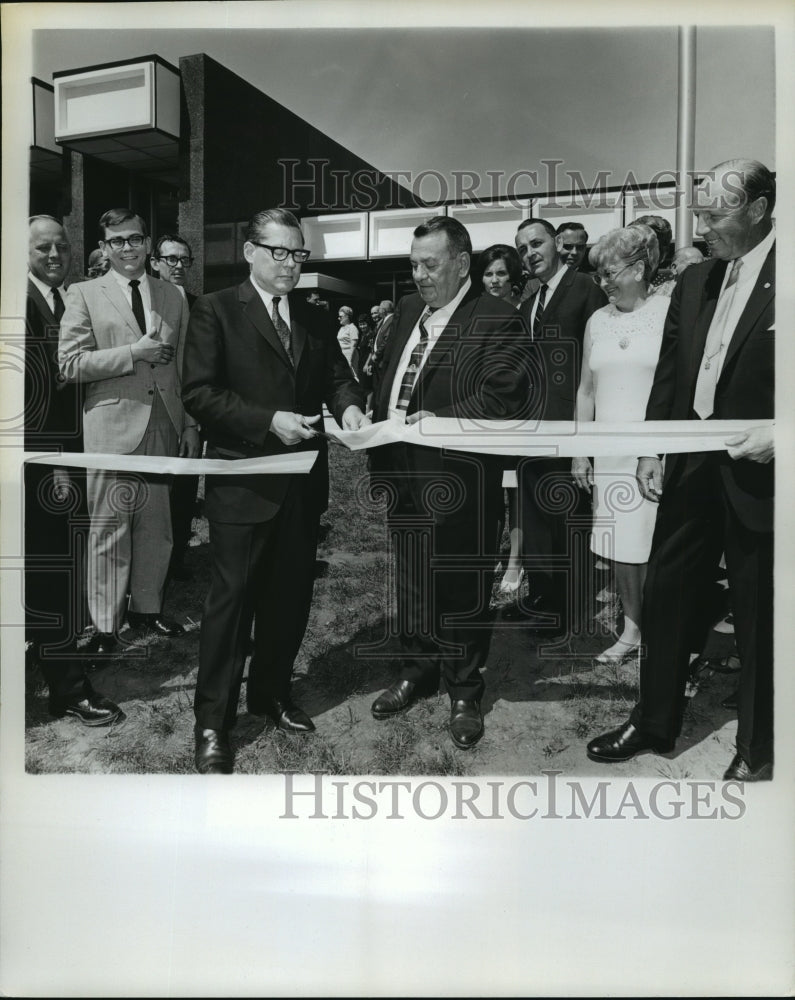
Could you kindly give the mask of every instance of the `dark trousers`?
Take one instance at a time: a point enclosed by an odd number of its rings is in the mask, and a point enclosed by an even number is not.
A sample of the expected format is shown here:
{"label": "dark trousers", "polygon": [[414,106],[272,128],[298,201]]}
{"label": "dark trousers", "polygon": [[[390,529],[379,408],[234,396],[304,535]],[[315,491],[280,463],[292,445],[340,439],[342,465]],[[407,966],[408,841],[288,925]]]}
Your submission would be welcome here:
{"label": "dark trousers", "polygon": [[84,578],[84,550],[88,528],[84,474],[78,470],[69,470],[69,492],[64,499],[56,498],[53,487],[53,467],[29,464],[25,469],[25,605],[26,639],[33,643],[35,659],[48,685],[51,699],[68,699],[80,693],[84,685],[84,666],[76,650],[76,641],[86,621]]}
{"label": "dark trousers", "polygon": [[[579,552],[579,562],[589,550],[586,538],[591,526],[590,498],[572,482],[571,459],[545,458],[521,459],[517,468],[519,523],[522,533],[522,554],[531,583],[531,596],[541,597],[545,605],[563,615],[563,625],[585,620],[586,578],[592,561],[589,555],[585,556],[586,566],[579,565],[574,552]],[[579,532],[579,544],[575,546],[575,535]]]}
{"label": "dark trousers", "polygon": [[173,546],[171,558],[172,564],[179,565],[184,560],[192,532],[192,522],[195,509],[199,480],[199,476],[178,475],[173,477],[170,497]]}
{"label": "dark trousers", "polygon": [[725,496],[716,455],[688,455],[674,483],[666,484],[656,526],[644,594],[642,629],[645,651],[641,661],[640,700],[630,719],[642,731],[665,740],[674,740],[680,733],[685,705],[685,689],[689,671],[689,654],[701,648],[697,634],[708,626],[704,605],[720,554],[724,551],[735,622],[735,634],[741,665],[738,705],[737,749],[754,770],[773,759],[773,532],[751,532],[738,518]]}
{"label": "dark trousers", "polygon": [[442,676],[451,700],[481,698],[485,687],[480,672],[487,658],[493,628],[488,613],[499,522],[499,466],[488,459],[458,454],[450,459],[444,472],[428,472],[416,467],[412,460],[412,448],[392,450],[392,467],[386,478],[393,501],[388,516],[390,542],[395,561],[397,612],[396,628],[401,649],[401,678],[420,684],[425,690],[435,690]]}
{"label": "dark trousers", "polygon": [[247,683],[247,700],[250,710],[260,712],[264,703],[273,698],[284,699],[289,693],[293,664],[305,633],[312,597],[319,519],[318,505],[303,477],[296,475],[276,516],[269,521],[247,525],[210,521],[211,585],[205,602],[200,637],[199,668],[194,706],[198,726],[203,728],[230,729],[234,726],[252,618],[255,623],[255,645]]}

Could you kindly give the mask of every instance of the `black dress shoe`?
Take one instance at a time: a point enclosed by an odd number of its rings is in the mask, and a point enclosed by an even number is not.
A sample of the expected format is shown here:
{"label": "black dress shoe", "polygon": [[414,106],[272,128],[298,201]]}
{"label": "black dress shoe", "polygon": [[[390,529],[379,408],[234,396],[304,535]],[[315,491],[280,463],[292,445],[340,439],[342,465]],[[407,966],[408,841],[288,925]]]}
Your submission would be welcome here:
{"label": "black dress shoe", "polygon": [[91,638],[86,648],[86,652],[93,657],[94,656],[101,657],[114,655],[118,648],[118,641],[113,633],[96,632]]}
{"label": "black dress shoe", "polygon": [[450,731],[453,742],[459,749],[470,749],[479,741],[485,731],[479,701],[470,699],[461,699],[451,702]]}
{"label": "black dress shoe", "polygon": [[172,638],[186,633],[184,627],[180,624],[162,617],[158,614],[128,612],[127,618],[131,627],[145,629],[163,637]]}
{"label": "black dress shoe", "polygon": [[231,774],[233,769],[233,755],[227,733],[221,730],[209,729],[203,729],[196,726],[195,731],[195,765],[199,774]]}
{"label": "black dress shoe", "polygon": [[721,706],[729,710],[738,710],[739,688],[736,688],[721,701]]}
{"label": "black dress shoe", "polygon": [[315,731],[315,725],[307,714],[290,700],[274,699],[265,703],[261,709],[257,706],[248,705],[249,713],[256,715],[266,715],[274,722],[279,729],[285,732],[298,735],[310,733]]}
{"label": "black dress shoe", "polygon": [[50,697],[49,704],[49,711],[51,715],[60,718],[69,715],[76,717],[83,724],[90,727],[104,726],[122,720],[126,717],[120,707],[94,690],[87,682],[82,692],[72,698],[63,699]]}
{"label": "black dress shoe", "polygon": [[674,745],[673,741],[666,741],[644,734],[631,723],[627,722],[619,728],[604,734],[589,742],[586,749],[587,755],[591,760],[602,762],[617,762],[629,760],[637,754],[645,750],[651,749],[660,753],[666,753],[672,750]]}
{"label": "black dress shoe", "polygon": [[394,683],[379,695],[372,705],[371,710],[373,717],[377,720],[387,719],[407,709],[417,698],[417,684],[409,680],[401,680]]}
{"label": "black dress shoe", "polygon": [[729,766],[723,776],[723,780],[727,781],[731,780],[735,781],[750,782],[771,780],[773,775],[773,767],[772,762],[768,762],[759,766],[755,771],[751,767],[739,753],[736,753]]}

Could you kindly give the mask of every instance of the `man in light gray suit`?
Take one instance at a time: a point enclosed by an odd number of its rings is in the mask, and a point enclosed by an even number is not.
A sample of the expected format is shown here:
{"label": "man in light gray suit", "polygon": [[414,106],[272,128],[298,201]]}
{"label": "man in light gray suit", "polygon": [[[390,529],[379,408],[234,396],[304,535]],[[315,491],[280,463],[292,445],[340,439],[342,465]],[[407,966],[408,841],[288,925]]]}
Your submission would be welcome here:
{"label": "man in light gray suit", "polygon": [[[111,264],[105,276],[69,286],[59,340],[59,365],[62,378],[85,385],[83,428],[85,452],[197,457],[200,441],[194,420],[183,412],[179,374],[188,316],[187,304],[177,287],[147,277],[144,266],[151,249],[144,220],[129,209],[111,209],[100,218],[100,247]],[[124,619],[126,595],[130,595],[128,621],[162,636],[174,636],[184,631],[182,627],[161,617],[163,594],[172,546],[168,477],[89,470],[87,488],[91,527],[88,546],[88,604],[97,633],[91,651],[99,655],[112,653],[118,644],[115,637]]]}

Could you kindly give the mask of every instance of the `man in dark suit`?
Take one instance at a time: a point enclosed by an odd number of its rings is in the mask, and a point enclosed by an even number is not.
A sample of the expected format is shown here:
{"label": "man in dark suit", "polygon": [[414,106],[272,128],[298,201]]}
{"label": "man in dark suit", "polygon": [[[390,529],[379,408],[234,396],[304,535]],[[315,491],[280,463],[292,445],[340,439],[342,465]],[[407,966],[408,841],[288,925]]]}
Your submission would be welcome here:
{"label": "man in dark suit", "polygon": [[[386,719],[406,709],[418,696],[437,690],[441,673],[451,700],[450,732],[455,745],[463,750],[475,745],[484,732],[480,703],[484,688],[481,672],[488,650],[492,626],[486,619],[500,518],[502,460],[489,456],[400,443],[371,451],[373,485],[383,484],[389,497],[388,526],[394,544],[401,667],[400,678],[378,697],[371,708],[375,719]],[[427,415],[480,419],[512,419],[523,414],[528,394],[525,358],[527,331],[513,307],[473,287],[469,275],[472,248],[468,232],[457,220],[437,216],[415,229],[410,261],[418,293],[404,297],[397,307],[381,365],[375,372],[373,420],[414,424]]]}
{"label": "man in dark suit", "polygon": [[[562,238],[546,220],[530,218],[520,225],[514,240],[525,270],[540,283],[537,292],[518,307],[531,332],[534,369],[541,386],[534,398],[533,417],[540,420],[574,421],[585,325],[594,311],[606,304],[606,298],[589,277],[566,265],[561,255]],[[581,588],[573,577],[571,562],[571,517],[580,511],[587,521],[587,502],[571,489],[571,459],[530,458],[520,461],[517,470],[523,550],[531,577],[530,606],[518,605],[515,613],[528,617],[528,628],[546,636],[562,633],[581,616]]]}
{"label": "man in dark suit", "polygon": [[[191,573],[184,561],[191,535],[199,481],[199,476],[182,475],[174,477],[170,496],[173,545],[168,575],[174,579],[185,580],[190,578]],[[164,234],[159,237],[150,260],[152,270],[160,279],[176,286],[185,297],[189,311],[196,300],[196,296],[188,292],[185,286],[187,270],[191,268],[194,260],[191,248],[185,239],[175,234]]]}
{"label": "man in dark suit", "polygon": [[260,212],[249,223],[244,251],[251,275],[242,285],[199,297],[191,312],[183,372],[183,396],[186,408],[200,423],[207,437],[207,458],[237,459],[284,454],[299,450],[320,451],[309,475],[207,476],[205,510],[210,523],[211,581],[203,612],[196,697],[196,766],[200,773],[230,773],[234,762],[228,734],[234,725],[251,623],[255,619],[255,646],[247,682],[247,702],[250,713],[269,716],[282,730],[298,734],[313,731],[313,722],[290,698],[292,667],[305,631],[312,595],[319,518],[329,499],[326,445],[315,433],[324,401],[344,430],[366,425],[361,392],[340,349],[331,317],[292,293],[308,255],[298,220],[288,211],[273,209]]}
{"label": "man in dark suit", "polygon": [[[29,654],[37,663],[49,687],[49,711],[56,716],[70,715],[89,726],[107,725],[124,717],[119,707],[93,690],[85,676],[84,664],[75,647],[82,609],[82,563],[80,559],[79,526],[87,522],[84,477],[78,470],[31,464],[25,469],[25,603]],[[59,323],[64,311],[65,282],[71,259],[71,249],[65,230],[55,218],[41,215],[30,219],[28,294],[26,312],[25,380],[25,450],[30,451],[82,452],[81,392],[59,377],[57,358]]]}
{"label": "man in dark suit", "polygon": [[[645,649],[641,662],[639,702],[625,725],[588,743],[589,758],[609,762],[625,760],[646,749],[671,751],[682,727],[693,628],[704,619],[701,598],[708,590],[709,576],[724,551],[735,617],[735,632],[741,667],[738,701],[737,752],[723,778],[727,780],[764,780],[773,776],[773,429],[756,427],[726,440],[727,452],[668,455],[664,471],[659,457],[640,458],[637,477],[646,498],[661,502],[645,587],[642,631]],[[706,240],[712,259],[680,276],[671,300],[661,351],[646,415],[647,419],[766,419],[774,417],[774,304],[775,284],[774,177],[760,162],[736,159],[717,166],[696,192],[697,233]]]}

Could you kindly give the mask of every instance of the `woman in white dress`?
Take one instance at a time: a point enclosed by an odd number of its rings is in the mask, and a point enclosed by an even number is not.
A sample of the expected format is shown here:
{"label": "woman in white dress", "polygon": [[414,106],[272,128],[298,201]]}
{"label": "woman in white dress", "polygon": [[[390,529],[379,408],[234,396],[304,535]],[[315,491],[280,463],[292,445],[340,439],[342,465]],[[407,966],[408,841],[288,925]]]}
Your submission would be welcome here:
{"label": "woman in white dress", "polygon": [[[661,346],[663,330],[670,298],[650,294],[650,282],[659,261],[659,243],[651,227],[637,224],[605,234],[590,251],[589,260],[595,268],[594,280],[607,292],[608,304],[592,314],[585,331],[581,378],[577,398],[577,420],[609,422],[643,421]],[[593,490],[594,510],[591,549],[597,556],[614,562],[616,586],[624,611],[623,631],[615,643],[596,658],[599,663],[617,663],[637,652],[641,640],[640,627],[643,586],[658,506],[641,497],[635,478],[638,455],[596,458],[594,468],[588,458],[573,459],[572,474],[580,489]]]}
{"label": "woman in white dress", "polygon": [[351,307],[344,305],[338,310],[338,319],[340,327],[337,338],[343,353],[352,371],[357,378],[355,368],[354,353],[356,349],[359,337],[358,327],[353,322],[353,311]]}

